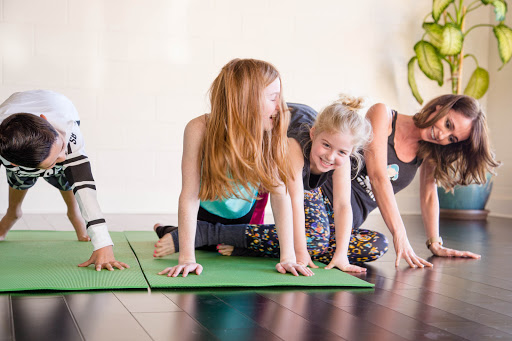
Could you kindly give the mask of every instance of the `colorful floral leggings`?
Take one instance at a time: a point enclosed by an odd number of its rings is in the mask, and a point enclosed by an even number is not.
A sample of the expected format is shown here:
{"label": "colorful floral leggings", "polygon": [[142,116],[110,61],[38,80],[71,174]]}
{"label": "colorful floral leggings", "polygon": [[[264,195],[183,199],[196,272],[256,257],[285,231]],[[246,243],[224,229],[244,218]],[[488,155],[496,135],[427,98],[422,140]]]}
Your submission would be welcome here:
{"label": "colorful floral leggings", "polygon": [[[318,188],[311,191],[305,191],[304,196],[305,218],[305,225],[307,244],[308,250],[313,260],[328,264],[334,254],[336,247],[334,218],[332,206],[328,198],[322,194],[321,188]],[[374,261],[388,251],[388,242],[385,236],[378,232],[364,229],[354,228],[352,231],[348,252],[349,263],[360,263]],[[276,230],[274,225],[248,225],[246,229],[246,237],[248,249],[252,251],[250,254],[276,258],[279,257],[279,244]]]}

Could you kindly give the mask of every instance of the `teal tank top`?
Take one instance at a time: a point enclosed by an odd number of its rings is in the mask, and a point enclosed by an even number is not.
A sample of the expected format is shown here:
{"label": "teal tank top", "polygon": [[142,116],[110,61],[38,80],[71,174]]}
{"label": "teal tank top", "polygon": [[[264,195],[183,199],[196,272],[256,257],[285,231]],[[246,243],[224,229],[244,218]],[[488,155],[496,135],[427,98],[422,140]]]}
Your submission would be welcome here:
{"label": "teal tank top", "polygon": [[247,200],[231,197],[225,199],[212,201],[201,201],[200,206],[207,211],[211,213],[226,219],[237,219],[243,217],[249,213],[256,200],[256,197],[258,193],[258,189],[250,186],[251,192],[246,191],[244,187],[239,185],[238,187],[238,191],[241,197]]}

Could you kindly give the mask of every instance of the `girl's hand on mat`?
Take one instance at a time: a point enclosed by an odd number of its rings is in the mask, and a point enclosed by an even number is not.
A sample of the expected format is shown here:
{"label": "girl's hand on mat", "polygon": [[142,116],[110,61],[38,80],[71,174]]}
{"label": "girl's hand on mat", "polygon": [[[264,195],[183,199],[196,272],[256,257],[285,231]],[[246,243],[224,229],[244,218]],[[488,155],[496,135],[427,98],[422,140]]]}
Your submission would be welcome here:
{"label": "girl's hand on mat", "polygon": [[308,266],[312,268],[318,268],[318,266],[314,264],[309,254],[310,253],[303,254],[305,255],[299,254],[297,252],[296,256],[297,260],[297,264],[302,265],[307,267]]}
{"label": "girl's hand on mat", "polygon": [[100,271],[104,268],[110,270],[108,271],[113,271],[115,267],[122,271],[125,268],[129,268],[129,265],[122,262],[120,262],[115,259],[112,246],[107,246],[94,251],[89,260],[77,266],[82,267],[86,267],[94,263],[96,271]]}
{"label": "girl's hand on mat", "polygon": [[288,272],[292,273],[295,276],[299,276],[299,273],[305,276],[313,276],[314,274],[312,270],[303,265],[297,264],[298,263],[286,262],[281,262],[275,265],[278,272],[285,274]]}
{"label": "girl's hand on mat", "polygon": [[344,272],[358,272],[356,273],[366,272],[367,270],[366,268],[357,266],[357,265],[350,264],[347,256],[345,255],[339,255],[339,256],[335,254],[331,261],[325,268],[326,269],[331,269],[335,267],[339,269]]}
{"label": "girl's hand on mat", "polygon": [[344,272],[366,272],[366,268],[361,267],[353,264],[350,264],[347,257],[346,256],[344,260],[332,259],[330,263],[324,268],[327,269],[337,268]]}
{"label": "girl's hand on mat", "polygon": [[467,251],[461,251],[453,249],[443,247],[438,243],[433,243],[429,248],[434,255],[442,257],[462,257],[467,258],[480,259],[481,255],[477,254]]}
{"label": "girl's hand on mat", "polygon": [[160,275],[168,274],[166,275],[169,277],[177,277],[182,271],[183,273],[182,277],[187,277],[188,274],[195,271],[196,274],[199,275],[203,272],[203,268],[200,264],[193,262],[189,262],[191,263],[187,263],[179,264],[173,267],[169,267],[158,273]]}
{"label": "girl's hand on mat", "polygon": [[422,268],[426,266],[429,267],[433,267],[433,264],[416,255],[411,246],[408,240],[407,236],[404,231],[404,234],[395,233],[393,240],[397,256],[395,264],[395,267],[398,267],[401,259],[404,258],[411,268]]}

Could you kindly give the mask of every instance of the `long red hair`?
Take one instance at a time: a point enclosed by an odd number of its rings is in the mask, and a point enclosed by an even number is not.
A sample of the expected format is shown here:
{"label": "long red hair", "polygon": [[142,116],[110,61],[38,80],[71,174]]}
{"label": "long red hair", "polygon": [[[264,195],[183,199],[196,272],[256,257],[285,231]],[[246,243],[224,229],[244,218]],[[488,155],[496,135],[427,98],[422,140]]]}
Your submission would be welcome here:
{"label": "long red hair", "polygon": [[265,88],[280,76],[275,67],[267,62],[251,59],[234,59],[224,66],[210,88],[211,113],[208,117],[206,131],[202,146],[201,183],[199,195],[201,200],[217,200],[229,197],[241,197],[236,186],[241,185],[250,193],[250,187],[261,188],[271,193],[283,182],[286,186],[292,173],[287,154],[288,149],[287,130],[290,118],[290,114],[282,95],[279,98],[279,111],[271,131],[264,131],[261,120]]}

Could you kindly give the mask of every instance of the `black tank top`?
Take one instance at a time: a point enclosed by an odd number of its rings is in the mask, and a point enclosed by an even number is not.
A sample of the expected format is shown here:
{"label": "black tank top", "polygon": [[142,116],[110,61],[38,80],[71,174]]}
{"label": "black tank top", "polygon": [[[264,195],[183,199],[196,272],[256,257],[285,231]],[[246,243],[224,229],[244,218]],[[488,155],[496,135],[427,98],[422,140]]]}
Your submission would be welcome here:
{"label": "black tank top", "polygon": [[[393,109],[392,113],[393,117],[392,122],[392,131],[388,138],[387,155],[387,172],[389,177],[395,194],[402,190],[410,184],[414,178],[416,173],[422,162],[416,158],[410,162],[402,162],[398,157],[394,145],[394,140],[396,129],[397,112]],[[358,174],[352,174],[353,179],[351,185],[352,189],[351,200],[353,215],[353,227],[357,228],[364,222],[370,212],[377,207],[374,195],[371,189],[370,181],[367,172],[366,165]],[[322,189],[327,196],[332,200],[332,181],[325,183]]]}
{"label": "black tank top", "polygon": [[317,113],[314,109],[306,105],[293,103],[287,103],[291,112],[291,118],[287,134],[290,137],[296,140],[300,145],[303,151],[304,161],[304,165],[302,174],[304,189],[309,190],[320,187],[331,179],[331,183],[333,170],[319,175],[310,174],[310,162],[309,158],[311,149],[311,140],[309,132],[316,119]]}

